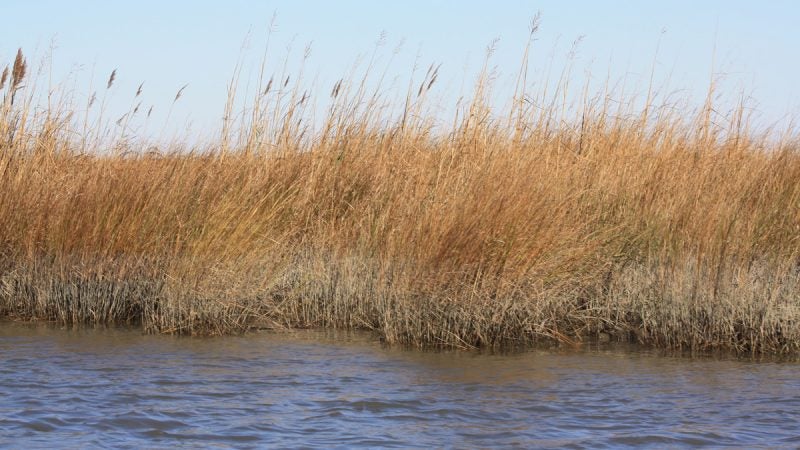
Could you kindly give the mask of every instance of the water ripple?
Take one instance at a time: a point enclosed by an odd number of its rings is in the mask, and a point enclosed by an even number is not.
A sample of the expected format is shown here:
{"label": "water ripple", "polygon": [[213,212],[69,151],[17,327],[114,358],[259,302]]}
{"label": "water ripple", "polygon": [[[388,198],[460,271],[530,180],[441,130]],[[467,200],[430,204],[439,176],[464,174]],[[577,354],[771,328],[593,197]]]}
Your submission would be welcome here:
{"label": "water ripple", "polygon": [[242,338],[196,339],[149,336],[121,330],[61,330],[0,323],[0,447],[132,448],[217,447],[225,448],[296,447],[352,448],[357,447],[414,448],[441,447],[556,447],[579,448],[736,446],[741,447],[797,447],[800,443],[800,365],[792,363],[753,363],[731,360],[673,358],[628,351],[546,352],[500,355],[453,352],[418,352],[384,348],[368,335],[309,332],[290,334],[260,334]]}

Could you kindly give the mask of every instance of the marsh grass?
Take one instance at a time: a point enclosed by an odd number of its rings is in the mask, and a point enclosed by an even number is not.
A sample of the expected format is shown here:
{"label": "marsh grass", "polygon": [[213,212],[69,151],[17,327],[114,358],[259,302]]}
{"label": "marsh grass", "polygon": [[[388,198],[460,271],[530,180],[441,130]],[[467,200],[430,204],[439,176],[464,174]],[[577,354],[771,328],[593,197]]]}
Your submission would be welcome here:
{"label": "marsh grass", "polygon": [[26,63],[21,51],[4,79],[0,117],[0,315],[22,320],[42,320],[70,324],[132,324],[154,333],[225,334],[256,328],[320,327],[375,330],[388,342],[418,346],[499,347],[555,341],[571,345],[602,335],[666,348],[788,354],[800,351],[800,153],[795,133],[751,132],[742,106],[722,121],[712,118],[710,102],[694,111],[648,102],[638,111],[628,102],[584,95],[577,110],[565,107],[562,92],[530,94],[524,72],[509,110],[496,114],[487,106],[488,78],[481,75],[473,98],[444,131],[425,110],[426,93],[435,86],[438,71],[433,65],[420,83],[412,84],[398,115],[364,79],[339,80],[330,91],[329,113],[319,128],[309,124],[309,94],[285,74],[268,78],[237,129],[229,100],[220,140],[200,149],[146,147],[126,138],[110,144],[97,138],[105,133],[74,121],[83,111],[32,108],[33,88],[23,86]]}

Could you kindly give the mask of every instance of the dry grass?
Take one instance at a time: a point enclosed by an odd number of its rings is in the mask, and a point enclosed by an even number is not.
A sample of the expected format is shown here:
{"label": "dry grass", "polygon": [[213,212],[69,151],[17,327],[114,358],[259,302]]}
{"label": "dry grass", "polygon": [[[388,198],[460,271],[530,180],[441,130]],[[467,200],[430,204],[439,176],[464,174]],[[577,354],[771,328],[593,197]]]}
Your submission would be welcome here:
{"label": "dry grass", "polygon": [[248,119],[234,133],[228,112],[221,139],[202,150],[145,151],[122,139],[109,150],[90,138],[101,134],[71,120],[82,112],[32,109],[32,93],[12,104],[26,70],[21,52],[0,108],[0,316],[71,323],[136,324],[151,332],[206,334],[240,332],[253,327],[328,327],[373,329],[391,343],[468,347],[525,345],[544,340],[574,343],[603,334],[666,348],[788,354],[800,351],[800,151],[796,137],[749,132],[740,107],[724,125],[712,122],[710,103],[687,118],[685,110],[647,104],[644,111],[622,110],[606,98],[585,98],[578,111],[519,89],[510,111],[494,115],[485,105],[486,77],[481,77],[473,101],[446,131],[437,131],[422,105],[438,74],[433,67],[421,84],[411,87],[401,114],[396,114],[362,81],[341,80],[332,88],[330,112],[321,128],[308,129],[308,94],[281,75],[255,101]]}

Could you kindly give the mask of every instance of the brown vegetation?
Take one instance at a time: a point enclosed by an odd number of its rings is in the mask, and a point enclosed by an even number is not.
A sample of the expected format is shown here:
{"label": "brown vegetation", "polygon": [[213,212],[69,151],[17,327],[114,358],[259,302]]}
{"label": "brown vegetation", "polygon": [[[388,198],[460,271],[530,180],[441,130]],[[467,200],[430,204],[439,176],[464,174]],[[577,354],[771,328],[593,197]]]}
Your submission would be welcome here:
{"label": "brown vegetation", "polygon": [[712,122],[710,103],[688,116],[685,109],[647,104],[639,112],[612,102],[608,97],[586,98],[573,114],[557,100],[562,93],[533,97],[520,87],[507,114],[493,114],[486,105],[486,76],[480,79],[473,100],[446,131],[438,130],[422,105],[438,74],[433,68],[421,83],[412,87],[399,115],[363,82],[342,80],[332,88],[330,112],[321,128],[309,128],[305,110],[309,95],[283,77],[268,82],[236,135],[227,114],[220,140],[203,149],[144,151],[128,140],[103,149],[74,120],[73,111],[34,109],[30,95],[13,103],[25,75],[25,61],[20,52],[5,90],[0,113],[0,316],[88,324],[136,324],[153,333],[224,334],[259,327],[330,327],[374,330],[391,343],[465,347],[527,345],[544,339],[570,343],[604,334],[665,348],[785,354],[800,351],[800,153],[795,136],[750,132],[740,107],[724,124]]}

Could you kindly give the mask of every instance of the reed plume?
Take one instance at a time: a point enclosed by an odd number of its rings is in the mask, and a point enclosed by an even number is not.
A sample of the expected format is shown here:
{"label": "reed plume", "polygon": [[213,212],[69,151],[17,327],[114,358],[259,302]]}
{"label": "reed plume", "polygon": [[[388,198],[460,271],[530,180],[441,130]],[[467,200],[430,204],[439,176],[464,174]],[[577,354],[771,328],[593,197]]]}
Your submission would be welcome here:
{"label": "reed plume", "polygon": [[116,75],[117,71],[115,68],[111,73],[108,79],[107,84],[107,89],[110,89],[113,85],[116,79]]}
{"label": "reed plume", "polygon": [[7,65],[2,72],[0,76],[0,89],[1,91],[4,87],[6,82],[7,82],[9,74],[9,68]]}
{"label": "reed plume", "polygon": [[11,90],[17,90],[21,84],[26,75],[27,69],[27,63],[20,48],[17,53],[13,64],[13,68],[11,78]]}

